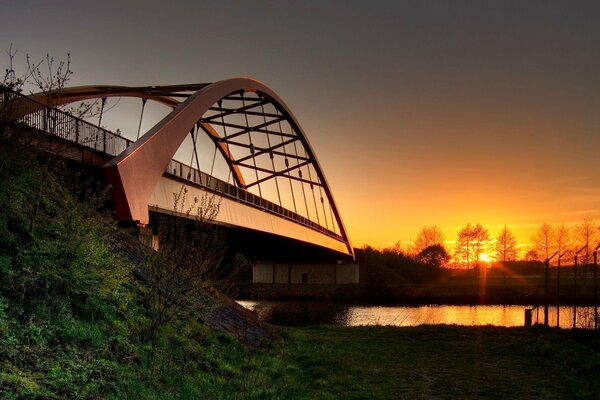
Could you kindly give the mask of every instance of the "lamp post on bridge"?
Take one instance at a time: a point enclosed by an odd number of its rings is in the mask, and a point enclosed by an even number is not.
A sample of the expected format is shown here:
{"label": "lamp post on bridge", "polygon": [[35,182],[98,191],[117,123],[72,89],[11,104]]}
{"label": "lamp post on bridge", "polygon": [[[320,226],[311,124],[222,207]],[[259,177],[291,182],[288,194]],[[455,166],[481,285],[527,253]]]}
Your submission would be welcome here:
{"label": "lamp post on bridge", "polygon": [[561,261],[562,257],[566,255],[569,251],[570,250],[565,250],[563,253],[558,256],[557,265],[557,286],[556,293],[557,315],[557,319],[556,326],[560,328],[560,297],[559,299],[560,291],[560,279]]}
{"label": "lamp post on bridge", "polygon": [[588,247],[586,243],[580,250],[575,253],[574,260],[574,279],[573,300],[573,327],[574,331],[576,329],[577,305],[577,270],[578,258],[578,254]]}
{"label": "lamp post on bridge", "polygon": [[549,321],[549,302],[548,298],[549,284],[549,271],[550,263],[551,259],[555,257],[558,253],[558,251],[557,251],[545,260],[545,288],[544,311],[544,325],[548,327]]}

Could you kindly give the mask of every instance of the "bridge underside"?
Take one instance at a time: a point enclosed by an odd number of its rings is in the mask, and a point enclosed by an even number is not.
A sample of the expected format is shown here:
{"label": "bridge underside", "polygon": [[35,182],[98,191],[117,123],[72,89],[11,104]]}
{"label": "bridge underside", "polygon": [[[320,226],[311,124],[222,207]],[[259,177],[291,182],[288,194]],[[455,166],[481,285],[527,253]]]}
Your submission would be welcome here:
{"label": "bridge underside", "polygon": [[[171,176],[162,176],[150,198],[150,209],[167,213],[173,213],[174,197],[185,189],[185,196],[181,196],[177,208],[182,215],[188,210],[192,210],[189,217],[194,218],[198,216],[194,214],[194,204],[208,199],[218,207],[218,212],[214,218],[214,222],[222,225],[255,231],[270,235],[274,238],[281,237],[310,245],[315,245],[325,249],[331,253],[337,253],[338,257],[347,253],[347,246],[331,233],[320,232],[308,226],[302,225],[297,222],[272,213],[249,202],[243,202],[238,199],[225,196],[218,192],[212,192],[203,186],[186,184]],[[270,246],[273,252],[279,251],[275,243]],[[298,256],[309,249],[308,247],[298,252]]]}

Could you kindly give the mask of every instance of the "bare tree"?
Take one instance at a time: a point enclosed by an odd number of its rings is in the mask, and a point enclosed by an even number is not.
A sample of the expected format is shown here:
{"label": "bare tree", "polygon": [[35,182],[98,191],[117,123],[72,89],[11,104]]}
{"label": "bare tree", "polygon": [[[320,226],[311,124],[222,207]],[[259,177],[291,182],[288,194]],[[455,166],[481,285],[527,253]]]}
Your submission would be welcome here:
{"label": "bare tree", "polygon": [[552,226],[544,222],[538,229],[534,236],[532,236],[531,240],[533,248],[540,259],[540,261],[544,261],[549,258],[552,253],[553,249],[554,241],[554,230]]}
{"label": "bare tree", "polygon": [[496,259],[502,262],[515,261],[517,257],[517,242],[515,237],[513,233],[505,225],[503,229],[496,238],[495,246],[495,251]]}
{"label": "bare tree", "polygon": [[1,84],[11,90],[19,92],[22,90],[22,87],[29,77],[25,76],[18,76],[14,66],[14,60],[18,52],[11,44],[9,48],[6,52],[8,59],[8,64],[5,70],[4,76]]}
{"label": "bare tree", "polygon": [[554,240],[554,247],[560,256],[562,254],[571,247],[572,243],[571,242],[570,232],[568,228],[562,225],[555,229]]}
{"label": "bare tree", "polygon": [[418,254],[427,248],[432,246],[437,245],[443,246],[444,239],[444,235],[441,230],[438,226],[433,225],[431,226],[425,226],[421,228],[413,245],[413,249],[414,254]]}
{"label": "bare tree", "polygon": [[586,216],[576,228],[576,240],[579,246],[587,246],[584,253],[582,255],[583,257],[582,264],[586,265],[591,263],[591,251],[590,247],[595,247],[594,245],[596,242],[598,237],[597,233],[597,229],[592,219]]}
{"label": "bare tree", "polygon": [[489,240],[489,231],[480,224],[472,225],[469,223],[459,231],[455,251],[455,255],[458,263],[462,263],[466,268],[470,268],[474,266],[478,266],[480,256],[486,251]]}
{"label": "bare tree", "polygon": [[488,230],[481,225],[482,224],[478,224],[473,227],[473,232],[472,232],[474,240],[473,243],[473,252],[475,265],[478,266],[479,264],[481,254],[485,253],[488,247],[490,238]]}
{"label": "bare tree", "polygon": [[495,254],[496,258],[501,264],[501,270],[502,270],[504,286],[506,286],[506,275],[507,270],[506,263],[510,261],[515,261],[517,257],[517,242],[515,237],[505,224],[503,229],[496,238],[495,245]]}
{"label": "bare tree", "polygon": [[182,209],[186,203],[187,190],[183,187],[179,193],[174,193],[174,213],[170,215],[159,215],[156,225],[159,241],[159,251],[148,248],[142,272],[150,287],[147,300],[151,316],[148,331],[152,338],[159,327],[169,322],[183,320],[196,302],[200,301],[203,294],[203,283],[220,264],[224,253],[224,238],[222,232],[214,223],[219,211],[220,205],[213,196],[205,196],[200,199],[194,198],[187,210]]}
{"label": "bare tree", "polygon": [[[8,63],[0,86],[14,92],[21,93],[27,89],[30,93],[37,92],[47,95],[51,92],[59,97],[73,75],[69,53],[64,60],[57,60],[48,54],[39,61],[33,61],[29,54],[26,55],[26,70],[22,73],[18,73],[15,69],[15,58],[18,51],[11,46],[6,53],[8,57]],[[6,100],[2,106],[2,123],[7,125],[8,129],[3,129],[2,135],[9,137],[14,140],[25,141],[33,147],[39,149],[46,159],[43,166],[41,179],[38,183],[38,193],[46,181],[50,168],[58,162],[67,148],[65,141],[58,139],[57,134],[67,136],[76,129],[76,124],[70,123],[66,125],[56,116],[56,112],[49,108],[47,113],[43,114],[45,130],[47,134],[31,134],[31,132],[24,132],[20,125],[15,123],[21,119],[21,111],[13,107],[14,102]],[[75,118],[83,118],[93,114],[94,103],[83,103],[79,106],[68,110]],[[39,208],[40,196],[35,196],[30,221],[30,233],[35,228]]]}

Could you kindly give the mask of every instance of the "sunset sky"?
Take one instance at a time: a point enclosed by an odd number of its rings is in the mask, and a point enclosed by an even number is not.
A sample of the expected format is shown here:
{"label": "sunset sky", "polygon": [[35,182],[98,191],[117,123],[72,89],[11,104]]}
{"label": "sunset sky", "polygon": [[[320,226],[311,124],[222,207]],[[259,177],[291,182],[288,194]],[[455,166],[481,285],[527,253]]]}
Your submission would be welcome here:
{"label": "sunset sky", "polygon": [[[249,76],[265,82],[286,101],[304,128],[329,181],[354,245],[390,246],[397,241],[408,243],[423,225],[441,226],[448,240],[454,240],[459,228],[469,222],[484,224],[495,236],[505,223],[514,230],[520,243],[526,243],[540,223],[575,225],[585,216],[600,220],[600,169],[597,161],[600,144],[600,2],[566,1],[424,1],[420,2],[378,1],[283,2],[279,1],[239,1],[103,2],[3,0],[0,18],[0,50],[17,47],[19,67],[26,53],[39,60],[47,51],[59,58],[70,52],[74,74],[71,85],[93,84],[150,85],[209,82],[236,76]],[[137,128],[138,110],[131,126]],[[4,70],[7,56],[0,57]]]}

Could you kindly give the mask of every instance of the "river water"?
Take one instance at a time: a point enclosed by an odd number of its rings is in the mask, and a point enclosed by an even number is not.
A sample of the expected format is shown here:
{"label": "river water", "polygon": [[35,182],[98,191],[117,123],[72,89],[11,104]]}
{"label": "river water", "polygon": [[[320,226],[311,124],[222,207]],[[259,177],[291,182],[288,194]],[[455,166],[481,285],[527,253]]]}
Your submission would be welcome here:
{"label": "river water", "polygon": [[[450,324],[470,326],[489,325],[508,327],[523,326],[525,309],[532,306],[514,305],[445,305],[399,306],[354,305],[336,302],[316,301],[273,301],[269,300],[245,301],[241,300],[237,302],[246,308],[256,312],[261,320],[277,325],[290,326],[304,326],[320,324],[332,324],[348,326],[374,325],[411,326],[426,324]],[[577,307],[577,324],[579,328],[593,328],[593,307]],[[573,324],[573,307],[561,306],[559,314],[559,324],[561,328],[571,328]],[[543,323],[545,310],[541,307],[533,310],[533,323]],[[549,307],[549,326],[557,326],[557,307]]]}

